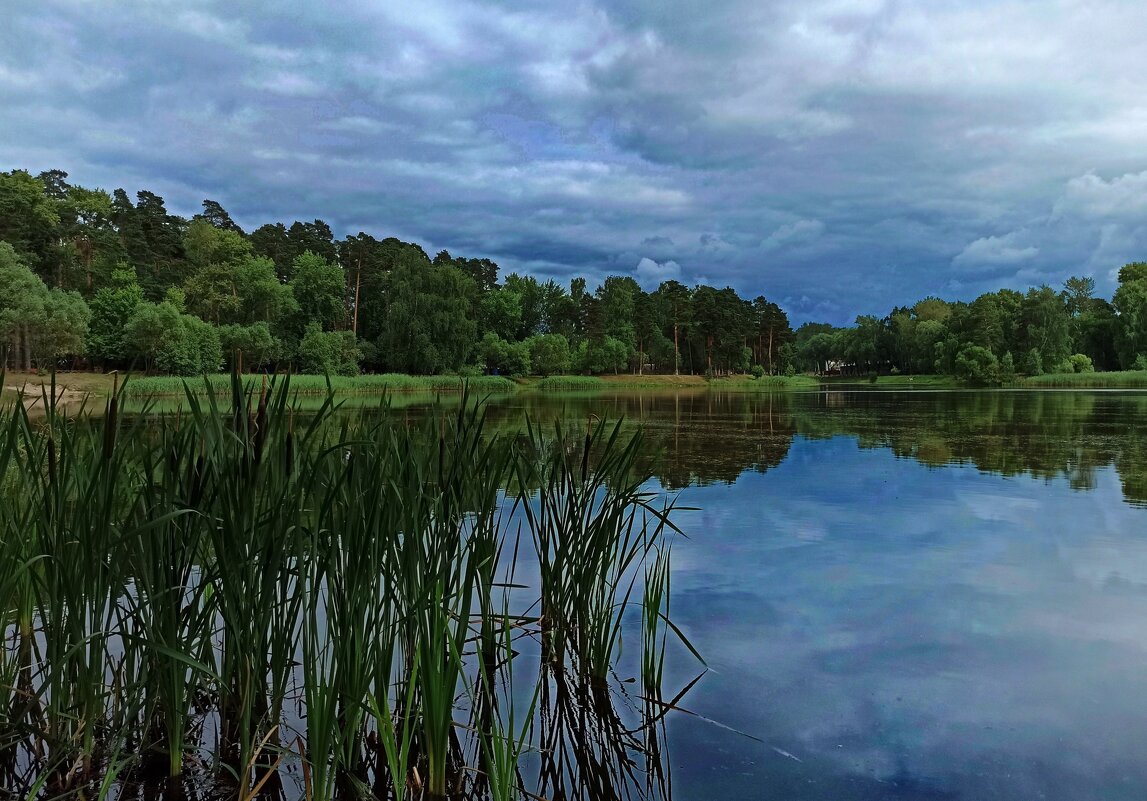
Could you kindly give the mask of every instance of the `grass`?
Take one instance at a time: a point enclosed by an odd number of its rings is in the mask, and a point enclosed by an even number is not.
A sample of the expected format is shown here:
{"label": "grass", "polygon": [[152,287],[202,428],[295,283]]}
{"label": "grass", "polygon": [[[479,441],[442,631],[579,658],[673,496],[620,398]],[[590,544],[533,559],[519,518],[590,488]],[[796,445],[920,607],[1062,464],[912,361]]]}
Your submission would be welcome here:
{"label": "grass", "polygon": [[[585,727],[614,739],[600,741],[594,764],[613,783],[635,782],[634,765],[651,752],[614,705],[623,621],[644,621],[642,684],[648,693],[662,666],[668,624],[668,537],[673,507],[658,507],[642,489],[650,474],[637,466],[641,437],[605,423],[585,432],[530,427],[520,436],[493,436],[481,406],[468,400],[414,423],[382,407],[371,415],[337,414],[333,393],[306,415],[295,413],[293,378],[252,391],[237,375],[224,392],[210,382],[177,413],[123,415],[124,390],[110,396],[102,415],[74,418],[50,401],[41,419],[20,405],[0,412],[0,613],[6,638],[0,649],[0,784],[22,798],[116,797],[137,786],[150,798],[187,780],[215,785],[213,794],[249,799],[264,791],[306,798],[521,798],[527,793],[517,761],[526,750],[543,749],[538,720],[579,719],[542,753],[544,776],[556,775],[545,763],[577,751]],[[519,653],[548,654],[540,669],[513,669]],[[516,575],[526,552],[541,571],[536,585]],[[541,699],[557,676],[564,688],[549,709]],[[303,786],[284,790],[293,775]]]}
{"label": "grass", "polygon": [[711,388],[726,391],[745,391],[803,389],[813,389],[819,386],[819,379],[806,376],[767,376],[757,379],[747,375],[742,375],[711,379],[698,375],[626,375],[580,376],[553,376],[542,379],[527,385],[540,392],[579,392],[634,389],[678,389]]}
{"label": "grass", "polygon": [[1028,377],[1022,380],[1020,386],[1034,388],[1114,388],[1147,388],[1147,371],[1113,371],[1105,372],[1050,374]]}
{"label": "grass", "polygon": [[534,389],[540,392],[580,392],[600,390],[606,388],[606,382],[598,376],[549,376],[532,385]]}
{"label": "grass", "polygon": [[[325,396],[330,391],[340,394],[379,394],[387,392],[447,391],[460,392],[465,386],[477,393],[513,392],[517,385],[508,378],[496,376],[481,376],[466,378],[446,375],[436,376],[415,376],[400,374],[365,374],[356,376],[332,376],[298,375],[291,378],[291,391],[300,395]],[[231,376],[222,374],[198,378],[183,378],[170,376],[133,378],[128,383],[127,394],[133,397],[183,396],[188,391],[205,396],[209,387],[217,393],[229,391]],[[264,375],[245,375],[242,380],[246,391],[258,391],[265,379]]]}
{"label": "grass", "polygon": [[[699,375],[650,375],[555,376],[514,380],[503,376],[416,376],[401,374],[380,374],[329,378],[313,375],[292,376],[291,386],[301,405],[321,406],[330,390],[354,403],[387,393],[395,396],[449,392],[461,393],[464,387],[477,395],[510,394],[525,388],[548,394],[654,389],[676,390],[713,388],[723,391],[745,391],[801,389],[815,388],[821,379],[802,376],[789,377],[777,376],[754,379],[748,375],[708,380]],[[159,401],[148,408],[156,412],[172,412],[183,407],[187,392],[202,397],[210,391],[223,396],[231,391],[231,377],[222,373],[203,377],[149,376],[116,376],[112,374],[72,372],[58,374],[57,381],[62,391],[57,403],[75,410],[86,402],[89,408],[96,409],[113,393],[116,382],[127,383],[123,398],[130,401],[133,412],[151,398]],[[30,375],[9,376],[8,389],[0,393],[0,407],[13,405],[20,387],[35,401],[33,409],[42,408],[41,393],[50,380],[47,376]],[[261,373],[243,376],[244,391],[257,393],[266,379]],[[892,383],[896,377],[881,377],[880,384]]]}
{"label": "grass", "polygon": [[809,376],[797,375],[799,376],[764,376],[760,378],[754,378],[750,376],[736,376],[712,379],[708,382],[708,386],[714,389],[725,391],[757,391],[802,390],[817,389],[820,385],[820,380]]}
{"label": "grass", "polygon": [[822,383],[830,385],[837,384],[862,385],[880,388],[913,389],[921,388],[938,389],[948,389],[963,388],[967,386],[954,376],[938,375],[902,375],[879,375],[874,383],[870,378],[863,376],[828,376],[816,379]]}

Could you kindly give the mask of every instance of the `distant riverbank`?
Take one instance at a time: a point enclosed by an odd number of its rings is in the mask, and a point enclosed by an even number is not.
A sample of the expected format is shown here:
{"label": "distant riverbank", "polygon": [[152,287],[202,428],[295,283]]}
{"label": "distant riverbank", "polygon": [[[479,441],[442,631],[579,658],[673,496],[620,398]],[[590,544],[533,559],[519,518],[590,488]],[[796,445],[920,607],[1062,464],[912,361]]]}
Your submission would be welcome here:
{"label": "distant riverbank", "polygon": [[[821,380],[807,376],[734,376],[712,379],[694,375],[636,375],[532,377],[512,379],[504,376],[463,376],[451,375],[419,376],[400,374],[370,374],[349,377],[341,376],[295,375],[290,377],[292,390],[304,395],[322,396],[332,389],[336,395],[366,395],[390,392],[459,392],[465,387],[480,394],[497,394],[527,391],[551,393],[645,389],[719,389],[723,391],[767,391],[817,388]],[[132,397],[179,397],[188,390],[205,393],[207,384],[217,391],[228,392],[232,378],[225,373],[205,377],[151,376],[119,376],[119,382],[126,382],[125,393]],[[64,391],[68,400],[74,402],[86,397],[91,400],[106,398],[112,391],[116,378],[112,373],[62,372],[56,375],[57,391]],[[47,375],[9,373],[5,380],[5,396],[11,398],[19,389],[29,396],[39,396],[52,380]],[[284,377],[250,374],[243,377],[245,385],[258,387],[263,381],[280,380]]]}
{"label": "distant riverbank", "polygon": [[[627,375],[526,377],[482,376],[463,377],[455,375],[417,376],[401,374],[371,374],[347,377],[308,375],[291,375],[292,390],[304,396],[323,397],[330,388],[337,395],[367,396],[386,393],[459,392],[464,388],[483,395],[534,392],[550,394],[639,390],[706,389],[725,392],[811,391],[823,386],[846,385],[903,390],[934,389],[968,389],[968,385],[953,377],[940,375],[879,375],[875,381],[862,377],[762,376],[738,375],[711,379],[697,375]],[[1053,374],[1022,378],[1004,385],[1011,388],[1147,389],[1147,370],[1069,374]],[[103,400],[111,393],[116,377],[111,373],[63,372],[56,375],[58,397],[66,404]],[[136,398],[178,398],[188,389],[205,394],[205,379],[168,376],[120,376],[119,380],[126,383],[126,395]],[[11,400],[20,389],[31,399],[39,398],[52,379],[35,374],[8,373],[2,400]],[[232,376],[219,373],[206,378],[215,391],[228,392]],[[244,375],[244,384],[257,387],[275,376]]]}

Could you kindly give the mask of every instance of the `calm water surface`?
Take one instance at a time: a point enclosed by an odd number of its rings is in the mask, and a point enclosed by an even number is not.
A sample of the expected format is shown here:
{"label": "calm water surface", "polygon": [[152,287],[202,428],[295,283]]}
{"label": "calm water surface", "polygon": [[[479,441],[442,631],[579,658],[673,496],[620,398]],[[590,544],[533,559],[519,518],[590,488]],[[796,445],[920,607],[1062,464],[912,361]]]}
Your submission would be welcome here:
{"label": "calm water surface", "polygon": [[[677,714],[669,728],[675,798],[878,799],[1147,799],[1147,394],[1120,392],[878,392],[859,390],[780,395],[636,394],[557,399],[523,396],[496,402],[490,415],[511,424],[527,411],[536,418],[626,417],[645,426],[652,468],[665,492],[701,509],[678,518],[690,537],[674,549],[673,614],[712,668],[682,703],[703,718]],[[688,681],[693,663],[682,654],[677,687]]]}

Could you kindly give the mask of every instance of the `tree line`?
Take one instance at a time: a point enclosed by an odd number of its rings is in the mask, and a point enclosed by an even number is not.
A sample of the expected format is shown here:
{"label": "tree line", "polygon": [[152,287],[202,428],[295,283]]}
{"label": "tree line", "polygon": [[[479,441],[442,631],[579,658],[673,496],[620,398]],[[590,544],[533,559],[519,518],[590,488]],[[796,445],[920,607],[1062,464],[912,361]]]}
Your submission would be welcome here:
{"label": "tree line", "polygon": [[346,374],[368,371],[420,374],[486,372],[508,375],[643,372],[699,374],[825,372],[939,372],[990,382],[1018,373],[1147,366],[1147,264],[1126,265],[1111,303],[1095,297],[1092,278],[1071,278],[1060,293],[1045,286],[1022,293],[1004,289],[967,303],[928,298],[883,317],[861,316],[851,328],[809,322],[794,331],[783,308],[764,297],[742,298],[734,289],[667,281],[648,293],[630,276],[609,276],[592,290],[580,276],[566,285],[516,273],[500,276],[496,262],[439,252],[432,258],[418,244],[361,233],[338,240],[323,220],[267,223],[247,233],[216,200],[203,200],[202,211],[189,219],[169,213],[162,197],[148,191],[107,191],[70,184],[66,172],[0,171],[0,347],[4,365],[27,370],[61,364],[106,369],[135,367],[187,376],[234,366],[247,370],[292,368],[302,372]]}
{"label": "tree line", "polygon": [[788,357],[802,370],[868,375],[882,373],[936,373],[956,376],[973,383],[989,384],[1009,381],[1020,375],[1118,370],[1147,369],[1147,262],[1126,264],[1118,273],[1118,285],[1111,302],[1095,296],[1095,283],[1092,277],[1070,277],[1059,292],[1046,285],[1029,289],[1026,293],[1005,289],[982,294],[971,302],[952,302],[929,296],[910,307],[896,307],[885,317],[859,316],[852,327],[841,328],[809,322],[795,330]]}
{"label": "tree line", "polygon": [[304,372],[352,374],[362,370],[422,374],[481,371],[513,375],[534,374],[644,372],[720,373],[782,370],[781,350],[793,333],[783,309],[763,297],[745,301],[732,289],[667,282],[648,293],[630,276],[609,276],[594,290],[580,277],[565,285],[514,273],[501,277],[496,262],[438,252],[432,259],[418,244],[362,233],[338,241],[325,221],[270,223],[246,233],[217,201],[204,200],[202,212],[188,219],[169,213],[161,196],[140,190],[134,203],[122,188],[111,193],[70,184],[64,171],[0,173],[0,342],[8,366],[33,370],[66,360],[106,369],[136,365],[152,371],[184,375],[212,372],[241,360],[242,369],[294,368]]}

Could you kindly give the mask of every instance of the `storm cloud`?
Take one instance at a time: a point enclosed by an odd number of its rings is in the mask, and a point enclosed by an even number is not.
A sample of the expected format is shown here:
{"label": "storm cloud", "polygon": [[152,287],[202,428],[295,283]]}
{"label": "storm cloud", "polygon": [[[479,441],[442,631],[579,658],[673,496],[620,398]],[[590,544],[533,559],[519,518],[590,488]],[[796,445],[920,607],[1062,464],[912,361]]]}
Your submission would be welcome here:
{"label": "storm cloud", "polygon": [[647,284],[660,277],[725,284],[781,302],[797,322],[812,318],[841,323],[931,294],[965,298],[1000,286],[1058,285],[1071,274],[1091,274],[1106,295],[1121,263],[1147,257],[1147,100],[1140,86],[1147,69],[1147,3],[1001,2],[908,3],[878,0],[716,0],[702,5],[676,0],[547,4],[512,2],[329,3],[9,2],[0,32],[0,169],[64,169],[80,185],[156,190],[175,212],[190,215],[205,196],[218,200],[247,228],[269,221],[324,218],[340,236],[359,231],[395,236],[560,280],[625,272]]}

